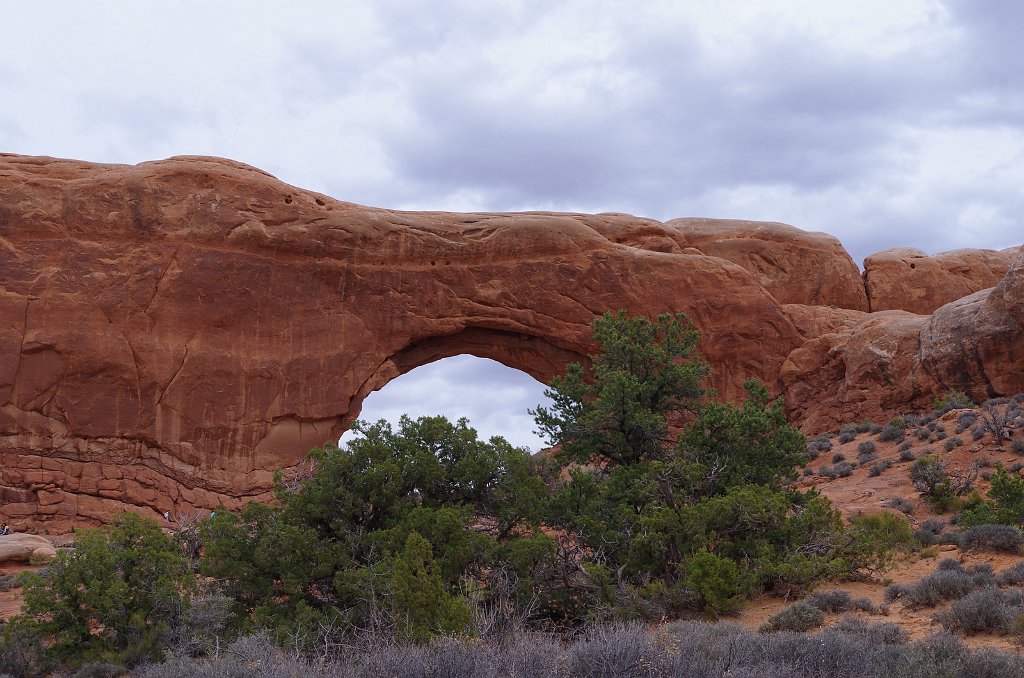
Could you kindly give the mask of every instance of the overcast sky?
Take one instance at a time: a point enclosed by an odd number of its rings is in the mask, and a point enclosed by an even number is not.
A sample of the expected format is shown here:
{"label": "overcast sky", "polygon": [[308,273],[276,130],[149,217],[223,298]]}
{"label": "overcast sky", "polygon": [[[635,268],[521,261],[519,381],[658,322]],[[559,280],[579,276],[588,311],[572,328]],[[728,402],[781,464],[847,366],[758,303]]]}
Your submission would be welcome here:
{"label": "overcast sky", "polygon": [[[357,203],[405,209],[621,211],[661,219],[701,216],[780,221],[837,235],[858,262],[874,250],[911,245],[932,252],[964,247],[1004,248],[1024,241],[1024,4],[1016,0],[675,0],[653,1],[550,0],[194,1],[46,2],[0,3],[0,151],[132,163],[182,154],[223,155],[261,167],[290,183]],[[526,407],[536,404],[541,387],[524,375],[516,384],[491,363],[454,359],[416,370],[375,396],[381,412],[418,400],[442,401],[452,416],[466,415],[482,431],[530,444]]]}

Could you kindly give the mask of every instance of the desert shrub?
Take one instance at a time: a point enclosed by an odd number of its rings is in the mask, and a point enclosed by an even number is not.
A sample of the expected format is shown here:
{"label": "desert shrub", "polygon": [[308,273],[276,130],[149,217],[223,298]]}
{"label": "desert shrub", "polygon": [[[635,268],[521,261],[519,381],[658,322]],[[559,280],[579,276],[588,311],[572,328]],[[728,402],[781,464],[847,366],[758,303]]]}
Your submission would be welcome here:
{"label": "desert shrub", "polygon": [[1010,403],[1010,399],[1006,397],[995,397],[989,399],[982,403],[982,408],[990,408]]}
{"label": "desert shrub", "polygon": [[956,447],[955,442],[956,438],[946,440],[943,446],[944,451],[950,452]]}
{"label": "desert shrub", "polygon": [[856,439],[857,433],[855,429],[850,429],[844,428],[839,432],[838,440],[841,444],[845,444],[851,442]]}
{"label": "desert shrub", "polygon": [[10,573],[1,575],[0,576],[0,591],[6,592],[12,589],[21,587],[21,581],[18,575],[14,573]]}
{"label": "desert shrub", "polygon": [[953,602],[950,609],[937,615],[937,619],[947,628],[969,634],[985,632],[1006,634],[1012,630],[1016,621],[1024,612],[1024,592],[1018,589],[1003,592],[997,588],[989,587],[974,591]]}
{"label": "desert shrub", "polygon": [[957,414],[957,419],[958,425],[965,429],[971,428],[978,416],[976,412],[972,411],[965,411]]}
{"label": "desert shrub", "polygon": [[845,455],[841,452],[836,452],[832,457],[832,462],[833,464],[841,462],[846,459]]}
{"label": "desert shrub", "polygon": [[802,473],[804,477],[809,476],[813,476],[814,472],[812,468],[809,466],[804,468]]}
{"label": "desert shrub", "polygon": [[889,424],[878,434],[878,439],[885,442],[902,442],[906,435],[904,428],[900,426]]}
{"label": "desert shrub", "polygon": [[845,477],[850,476],[856,467],[851,463],[847,461],[841,461],[833,466],[833,470],[838,477]]}
{"label": "desert shrub", "polygon": [[974,526],[963,531],[960,537],[960,544],[961,548],[969,549],[974,548],[987,549],[1014,554],[1019,554],[1024,543],[1024,533],[1019,528],[1009,525],[996,525],[988,524]]}
{"label": "desert shrub", "polygon": [[927,530],[919,528],[912,533],[915,540],[925,547],[931,546],[937,543],[936,535]]}
{"label": "desert shrub", "polygon": [[857,610],[870,612],[874,609],[869,598],[865,597],[854,599],[848,591],[837,589],[833,590],[815,592],[805,600],[810,605],[817,608],[826,613],[836,613]]}
{"label": "desert shrub", "polygon": [[955,486],[952,478],[946,473],[944,462],[933,457],[924,456],[917,459],[910,467],[910,478],[914,486],[935,506],[936,510],[943,511],[947,510],[956,504],[956,495],[966,491],[970,486],[970,480],[958,481]]}
{"label": "desert shrub", "polygon": [[1004,585],[1020,585],[1024,584],[1024,560],[1004,570],[999,574],[998,579],[999,584]]}
{"label": "desert shrub", "polygon": [[881,460],[872,465],[869,469],[868,476],[875,477],[881,475],[884,471],[890,467],[892,463],[890,460]]}
{"label": "desert shrub", "polygon": [[804,602],[797,602],[771,616],[761,628],[762,632],[792,631],[799,632],[805,632],[818,627],[824,622],[824,614],[822,610]]}
{"label": "desert shrub", "polygon": [[821,434],[812,439],[809,443],[809,450],[813,450],[820,452],[830,451],[833,446],[829,434]]}
{"label": "desert shrub", "polygon": [[869,460],[874,458],[876,454],[876,447],[873,441],[864,441],[858,445],[858,457],[863,460],[865,459]]}
{"label": "desert shrub", "polygon": [[931,436],[931,432],[927,428],[921,427],[915,430],[914,434],[917,439],[921,441],[925,441],[929,440]]}
{"label": "desert shrub", "polygon": [[592,676],[596,678],[615,678],[619,676],[642,676],[656,674],[664,659],[663,652],[646,628],[639,624],[612,624],[595,627],[584,633],[580,639],[571,645],[567,653],[567,676]]}
{"label": "desert shrub", "polygon": [[986,432],[984,428],[980,426],[975,427],[970,429],[973,441],[979,441],[985,436]]}
{"label": "desert shrub", "polygon": [[883,507],[897,510],[907,515],[912,515],[914,507],[913,504],[902,497],[897,496],[883,502]]}
{"label": "desert shrub", "polygon": [[886,602],[899,601],[909,608],[933,607],[947,601],[958,599],[977,589],[994,585],[996,580],[991,570],[977,569],[964,569],[956,560],[946,559],[939,563],[938,568],[935,572],[920,579],[912,585],[891,585],[885,589],[884,596]]}
{"label": "desert shrub", "polygon": [[824,466],[819,469],[819,474],[830,479],[834,479],[840,477],[849,477],[856,468],[851,462],[845,461],[841,461],[833,466]]}
{"label": "desert shrub", "polygon": [[1024,439],[1018,438],[1011,441],[1011,449],[1014,453],[1019,455],[1024,456]]}
{"label": "desert shrub", "polygon": [[1019,473],[1024,467],[1024,462],[1019,461],[1015,461],[1008,466],[1007,470],[1012,473]]}
{"label": "desert shrub", "polygon": [[905,517],[887,511],[874,514],[862,514],[850,518],[850,535],[852,542],[851,552],[849,556],[852,566],[857,569],[883,570],[890,564],[897,552],[909,550],[915,544],[910,524]]}
{"label": "desert shrub", "polygon": [[901,452],[912,449],[913,443],[911,440],[907,440],[899,445],[898,450]]}
{"label": "desert shrub", "polygon": [[845,615],[830,629],[834,632],[856,637],[867,645],[880,646],[889,645],[893,646],[905,644],[908,640],[908,634],[896,623],[887,622],[872,624],[861,618],[850,615]]}
{"label": "desert shrub", "polygon": [[904,449],[901,449],[899,455],[899,460],[906,462],[914,461],[917,458],[914,452],[908,448]]}
{"label": "desert shrub", "polygon": [[953,389],[949,389],[933,401],[932,406],[933,410],[948,411],[955,409],[963,409],[977,407],[968,395],[961,391]]}
{"label": "desert shrub", "polygon": [[935,535],[939,534],[946,528],[946,524],[942,519],[933,517],[934,518],[929,518],[923,521],[920,526],[921,528],[930,532]]}

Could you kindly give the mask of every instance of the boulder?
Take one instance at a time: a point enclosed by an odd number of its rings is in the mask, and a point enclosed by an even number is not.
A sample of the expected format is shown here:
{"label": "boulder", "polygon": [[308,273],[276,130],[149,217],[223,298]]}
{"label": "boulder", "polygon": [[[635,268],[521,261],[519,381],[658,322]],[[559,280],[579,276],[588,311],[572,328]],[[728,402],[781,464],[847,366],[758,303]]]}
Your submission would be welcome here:
{"label": "boulder", "polygon": [[0,535],[0,564],[31,564],[36,565],[48,563],[56,557],[56,550],[53,544],[47,539],[41,536],[29,534],[14,533],[7,535]]}

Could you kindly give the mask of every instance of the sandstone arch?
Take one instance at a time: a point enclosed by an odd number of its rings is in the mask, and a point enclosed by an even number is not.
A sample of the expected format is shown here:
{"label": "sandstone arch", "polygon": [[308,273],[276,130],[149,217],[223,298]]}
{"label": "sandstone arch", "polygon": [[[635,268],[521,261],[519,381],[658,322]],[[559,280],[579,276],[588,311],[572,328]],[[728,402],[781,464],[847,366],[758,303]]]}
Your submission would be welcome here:
{"label": "sandstone arch", "polygon": [[[685,310],[702,333],[701,350],[714,368],[715,386],[724,397],[736,396],[746,378],[756,376],[790,397],[790,408],[822,427],[838,417],[862,417],[924,397],[939,384],[936,367],[898,360],[886,371],[865,369],[880,336],[909,337],[900,346],[920,346],[921,324],[866,313],[859,273],[836,239],[779,225],[685,220],[666,224],[629,215],[416,213],[361,207],[289,186],[254,168],[227,160],[189,157],[129,166],[0,155],[0,498],[6,518],[68,523],[101,520],[125,506],[162,511],[236,504],[266,492],[274,469],[294,463],[312,446],[336,438],[368,392],[416,365],[460,351],[494,358],[545,380],[592,349],[588,327],[594,315],[618,307],[636,315]],[[1020,347],[1018,288],[1009,286],[989,314],[999,326],[986,341],[987,376],[995,370],[1002,354]],[[871,397],[891,378],[914,381],[894,399]],[[1013,375],[993,383],[1009,389],[1020,379]],[[814,269],[811,284],[799,274],[808,265]]]}

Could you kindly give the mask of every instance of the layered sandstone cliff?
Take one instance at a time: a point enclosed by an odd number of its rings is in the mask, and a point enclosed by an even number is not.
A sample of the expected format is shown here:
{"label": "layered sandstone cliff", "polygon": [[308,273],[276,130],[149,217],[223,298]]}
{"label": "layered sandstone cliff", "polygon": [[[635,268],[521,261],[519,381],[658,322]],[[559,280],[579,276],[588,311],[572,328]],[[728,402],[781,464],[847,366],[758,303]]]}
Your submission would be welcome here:
{"label": "layered sandstone cliff", "polygon": [[702,334],[701,351],[712,364],[718,393],[734,398],[746,378],[758,377],[787,397],[787,405],[807,426],[822,427],[920,404],[950,386],[985,395],[1023,391],[1020,259],[1000,285],[925,317],[899,312],[870,313],[860,273],[836,239],[779,224],[689,219],[664,223],[621,214],[465,214],[394,211],[357,206],[284,184],[255,168],[223,159],[186,157],[128,166],[0,155],[0,498],[6,518],[63,523],[100,520],[126,506],[163,512],[234,505],[267,492],[274,469],[297,463],[309,448],[337,438],[367,394],[414,367],[461,352],[490,357],[545,380],[594,349],[587,327],[596,313],[621,308],[635,314],[685,310]]}

